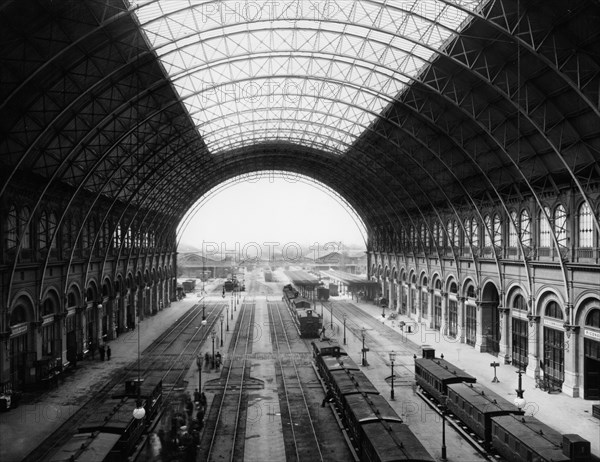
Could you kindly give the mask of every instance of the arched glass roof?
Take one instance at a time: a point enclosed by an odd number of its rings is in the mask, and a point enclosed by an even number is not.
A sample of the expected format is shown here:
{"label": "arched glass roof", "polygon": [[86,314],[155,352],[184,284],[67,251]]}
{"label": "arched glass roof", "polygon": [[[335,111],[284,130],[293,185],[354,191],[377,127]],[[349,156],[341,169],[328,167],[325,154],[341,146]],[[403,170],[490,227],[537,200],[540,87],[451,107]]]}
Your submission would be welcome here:
{"label": "arched glass roof", "polygon": [[248,1],[140,0],[131,5],[148,39],[212,154],[263,142],[290,142],[335,153],[344,153],[406,86],[465,25],[471,12],[479,10],[486,0],[439,0],[371,1],[341,0]]}

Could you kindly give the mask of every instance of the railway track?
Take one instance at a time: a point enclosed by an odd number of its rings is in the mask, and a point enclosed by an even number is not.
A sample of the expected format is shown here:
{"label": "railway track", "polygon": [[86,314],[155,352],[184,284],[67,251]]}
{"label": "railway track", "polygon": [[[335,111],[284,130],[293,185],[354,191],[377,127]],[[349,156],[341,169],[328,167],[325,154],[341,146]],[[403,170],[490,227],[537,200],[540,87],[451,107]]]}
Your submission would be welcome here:
{"label": "railway track", "polygon": [[205,430],[200,444],[201,460],[212,461],[232,461],[243,460],[245,435],[248,394],[245,383],[250,377],[250,365],[248,359],[251,353],[253,334],[255,304],[252,300],[242,304],[240,310],[240,317],[234,330],[233,337],[221,375],[221,380],[223,387],[222,393],[215,395],[208,420],[209,424]]}
{"label": "railway track", "polygon": [[[286,324],[290,325],[291,319],[284,320],[278,303],[268,302],[268,311],[276,363],[278,381],[281,383],[280,396],[284,437],[287,458],[288,462],[312,460],[324,461],[323,455],[317,432],[313,423],[318,418],[311,415],[311,410],[294,356],[295,356],[286,329]],[[283,360],[286,355],[290,357],[289,361]]]}
{"label": "railway track", "polygon": [[[163,390],[163,399],[167,400],[176,384],[183,376],[189,365],[191,358],[194,357],[209,330],[193,329],[194,323],[198,323],[198,317],[202,315],[198,305],[194,305],[145,350],[139,363],[139,371],[141,378],[149,370],[159,369],[164,371],[163,380],[167,385]],[[81,424],[94,413],[98,405],[104,401],[112,390],[118,384],[124,384],[125,380],[133,375],[137,375],[138,367],[138,362],[134,361],[128,366],[123,367],[113,372],[105,385],[86,402],[66,421],[24,458],[22,462],[37,462],[46,460],[73,435]],[[209,306],[209,312],[207,318],[207,326],[216,323],[222,308],[218,305]],[[191,330],[196,332],[181,336],[185,332]],[[186,337],[184,344],[180,347],[181,340]],[[167,356],[169,365],[164,365]]]}

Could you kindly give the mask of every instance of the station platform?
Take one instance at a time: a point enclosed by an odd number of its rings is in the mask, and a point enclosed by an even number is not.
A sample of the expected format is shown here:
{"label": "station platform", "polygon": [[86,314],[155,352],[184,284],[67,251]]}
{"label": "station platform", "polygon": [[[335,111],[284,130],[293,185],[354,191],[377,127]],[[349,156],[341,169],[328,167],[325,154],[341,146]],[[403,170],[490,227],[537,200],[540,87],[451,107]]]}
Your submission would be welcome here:
{"label": "station platform", "polygon": [[19,406],[6,412],[0,413],[0,462],[17,462],[22,460],[88,400],[90,396],[100,389],[117,370],[137,359],[138,333],[140,344],[140,351],[144,350],[161,334],[198,301],[198,297],[190,294],[179,301],[176,301],[156,314],[142,320],[135,330],[127,332],[108,342],[112,352],[110,360],[101,361],[97,353],[94,359],[78,361],[76,368],[66,373],[56,387],[46,390],[24,393]]}
{"label": "station platform", "polygon": [[[389,320],[390,309],[385,310],[386,317],[382,318],[382,308],[370,302],[356,301],[356,298],[332,297],[330,301],[339,301],[350,302],[400,334],[403,341],[411,342],[419,346],[428,345],[436,349],[436,356],[443,354],[444,358],[477,378],[478,382],[500,394],[512,403],[516,395],[518,384],[517,367],[503,364],[498,357],[488,353],[480,353],[467,344],[458,342],[430,330],[414,329],[412,333],[408,333],[406,328],[401,329],[399,323],[403,321],[414,326],[415,320],[407,316],[399,315],[393,320]],[[563,433],[575,433],[590,441],[592,454],[600,459],[600,420],[592,416],[592,405],[600,402],[571,397],[563,393],[549,393],[536,388],[535,379],[522,374],[522,387],[527,402],[525,411],[527,415],[534,415],[537,419]],[[495,369],[498,382],[494,381],[494,369],[490,364],[496,362],[501,364]],[[391,351],[395,345],[390,345]]]}

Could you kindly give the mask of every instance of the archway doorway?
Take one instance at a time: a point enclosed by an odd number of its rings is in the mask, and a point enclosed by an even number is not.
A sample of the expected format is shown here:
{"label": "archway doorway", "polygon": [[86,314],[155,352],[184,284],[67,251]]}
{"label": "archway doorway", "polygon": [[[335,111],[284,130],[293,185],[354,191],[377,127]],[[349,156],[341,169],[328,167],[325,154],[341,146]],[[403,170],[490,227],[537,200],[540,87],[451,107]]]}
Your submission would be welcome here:
{"label": "archway doorway", "polygon": [[497,356],[499,354],[500,336],[500,320],[498,307],[499,305],[499,295],[497,289],[493,283],[487,283],[482,292],[481,311],[482,346],[481,351],[491,353]]}

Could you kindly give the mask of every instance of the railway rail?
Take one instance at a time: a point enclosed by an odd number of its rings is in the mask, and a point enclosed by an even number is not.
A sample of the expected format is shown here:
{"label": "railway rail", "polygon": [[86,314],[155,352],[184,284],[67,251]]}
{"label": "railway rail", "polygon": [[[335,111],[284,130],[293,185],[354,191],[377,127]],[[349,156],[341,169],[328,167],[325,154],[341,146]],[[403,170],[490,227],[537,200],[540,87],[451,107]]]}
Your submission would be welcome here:
{"label": "railway rail", "polygon": [[225,363],[221,375],[221,381],[224,387],[222,393],[215,395],[208,420],[210,422],[203,434],[201,442],[201,460],[212,461],[231,461],[243,459],[248,395],[245,383],[249,378],[249,369],[248,358],[251,353],[253,333],[255,302],[251,300],[242,304],[240,310],[240,317],[236,325]]}
{"label": "railway rail", "polygon": [[[283,320],[281,305],[277,303],[268,302],[268,310],[272,336],[274,352],[277,358],[276,365],[282,386],[281,391],[285,405],[282,409],[282,420],[287,421],[283,426],[286,445],[287,461],[294,461],[313,460],[324,461],[324,457],[313,421],[318,420],[311,415],[311,409],[302,382],[298,368],[295,361],[290,339],[285,329],[286,325],[291,323],[291,319]],[[291,361],[283,361],[286,355],[290,355]]]}

